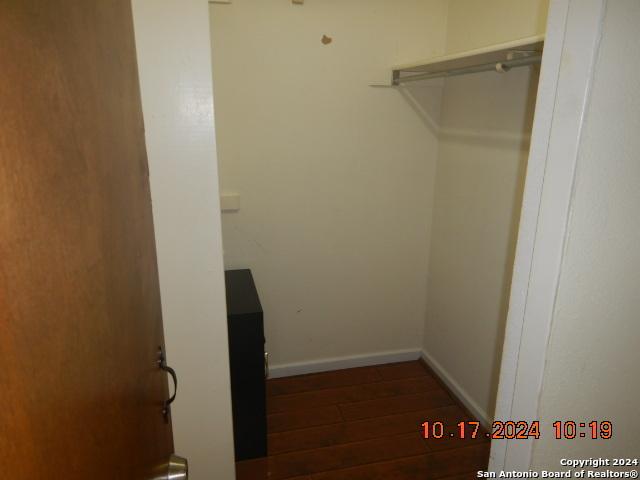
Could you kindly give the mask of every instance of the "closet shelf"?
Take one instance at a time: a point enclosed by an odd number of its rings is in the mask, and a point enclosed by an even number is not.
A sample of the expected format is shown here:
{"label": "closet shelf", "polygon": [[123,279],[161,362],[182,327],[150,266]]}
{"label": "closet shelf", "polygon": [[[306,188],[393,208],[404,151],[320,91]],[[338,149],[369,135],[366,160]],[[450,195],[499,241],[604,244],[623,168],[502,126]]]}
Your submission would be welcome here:
{"label": "closet shelf", "polygon": [[493,70],[502,73],[512,68],[534,64],[541,61],[544,42],[544,35],[539,35],[459,53],[451,54],[413,63],[395,66],[392,71],[392,84],[397,86],[408,82],[480,72]]}

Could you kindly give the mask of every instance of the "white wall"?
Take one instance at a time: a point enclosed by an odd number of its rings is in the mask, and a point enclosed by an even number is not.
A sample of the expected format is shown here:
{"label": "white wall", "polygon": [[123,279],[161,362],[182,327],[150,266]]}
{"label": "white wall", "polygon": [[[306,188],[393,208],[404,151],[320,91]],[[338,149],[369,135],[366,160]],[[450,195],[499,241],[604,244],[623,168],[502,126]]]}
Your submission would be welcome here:
{"label": "white wall", "polygon": [[[614,434],[611,440],[576,439],[560,441],[553,439],[550,428],[543,432],[543,438],[534,444],[532,466],[536,468],[557,468],[560,458],[636,458],[638,451],[638,433],[640,429],[638,373],[640,326],[638,319],[640,300],[637,289],[640,282],[640,217],[637,212],[640,201],[640,137],[640,94],[637,87],[640,63],[637,53],[640,48],[637,26],[640,21],[640,3],[634,0],[603,1],[606,7],[589,100],[582,127],[569,220],[544,374],[539,413],[542,424],[548,427],[557,419],[571,419],[576,421],[607,420],[613,422]],[[575,7],[569,17],[580,16]]]}
{"label": "white wall", "polygon": [[483,46],[505,42],[521,38],[545,33],[548,5],[548,0],[448,0],[447,46],[448,53],[467,50]]}
{"label": "white wall", "polygon": [[234,477],[228,355],[216,150],[214,131],[208,11],[207,0],[134,0],[133,5],[143,109],[145,124],[163,314],[168,362],[178,372],[179,386],[177,399],[172,408],[175,451],[189,460],[191,480],[213,479],[230,480]]}
{"label": "white wall", "polygon": [[[435,204],[433,219],[424,346],[425,357],[481,420],[487,421],[492,418],[498,384],[500,360],[522,195],[537,87],[538,68],[519,68],[502,75],[491,72],[446,79],[442,99],[440,149],[437,167]],[[479,2],[471,0],[450,0],[447,28],[447,52],[455,52],[544,33],[546,0],[532,0],[517,2],[498,0]]]}
{"label": "white wall", "polygon": [[[223,214],[225,265],[230,268],[252,268],[266,314],[267,345],[274,366],[341,357],[420,349],[426,300],[426,282],[437,141],[433,128],[439,113],[440,86],[424,85],[402,90],[371,88],[368,83],[390,79],[390,65],[444,52],[446,5],[445,0],[405,0],[309,1],[299,7],[288,1],[243,0],[211,7],[221,188],[224,193],[240,193],[240,212]],[[324,33],[334,39],[330,45],[320,43]]]}

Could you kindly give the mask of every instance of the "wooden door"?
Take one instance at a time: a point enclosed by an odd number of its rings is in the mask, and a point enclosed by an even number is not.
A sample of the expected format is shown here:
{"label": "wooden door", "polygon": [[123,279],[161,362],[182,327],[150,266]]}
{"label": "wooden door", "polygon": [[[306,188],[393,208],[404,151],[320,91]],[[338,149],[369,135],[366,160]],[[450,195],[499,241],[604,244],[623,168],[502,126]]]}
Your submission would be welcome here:
{"label": "wooden door", "polygon": [[157,367],[157,348],[163,344],[163,336],[149,186],[130,0],[0,0],[0,477],[23,480],[144,479],[173,452],[171,426],[160,413],[168,393],[167,376]]}

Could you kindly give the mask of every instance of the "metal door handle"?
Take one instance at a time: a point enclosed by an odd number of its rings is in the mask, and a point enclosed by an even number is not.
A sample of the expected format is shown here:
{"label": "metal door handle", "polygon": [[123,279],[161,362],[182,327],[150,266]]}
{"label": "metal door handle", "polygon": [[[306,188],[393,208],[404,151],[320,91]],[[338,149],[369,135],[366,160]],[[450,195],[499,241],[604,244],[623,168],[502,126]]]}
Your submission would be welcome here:
{"label": "metal door handle", "polygon": [[167,480],[188,480],[188,463],[186,459],[172,454],[169,461],[168,472]]}
{"label": "metal door handle", "polygon": [[170,410],[170,406],[174,401],[176,397],[177,393],[177,377],[176,373],[174,369],[165,364],[160,366],[161,369],[170,374],[173,381],[174,386],[174,390],[173,394],[169,399],[165,401],[163,409],[163,414],[168,417]]}
{"label": "metal door handle", "polygon": [[163,462],[163,464],[158,466],[153,475],[153,480],[188,480],[188,463],[186,459],[173,454],[169,458],[167,462]]}
{"label": "metal door handle", "polygon": [[173,395],[168,399],[164,403],[162,412],[165,418],[168,419],[170,412],[170,405],[175,401],[177,393],[178,384],[177,375],[174,369],[167,365],[163,350],[159,346],[158,361],[159,368],[166,372],[171,376],[173,383],[174,388]]}

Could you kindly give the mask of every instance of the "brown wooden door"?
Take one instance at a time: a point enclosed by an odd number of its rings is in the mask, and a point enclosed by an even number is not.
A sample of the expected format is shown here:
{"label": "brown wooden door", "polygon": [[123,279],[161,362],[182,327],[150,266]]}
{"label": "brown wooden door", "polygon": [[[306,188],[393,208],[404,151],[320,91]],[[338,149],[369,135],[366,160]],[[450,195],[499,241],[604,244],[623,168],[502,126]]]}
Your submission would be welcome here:
{"label": "brown wooden door", "polygon": [[144,479],[173,452],[171,428],[160,412],[168,393],[167,376],[158,369],[156,358],[163,336],[149,186],[130,0],[0,0],[0,478],[26,480]]}

